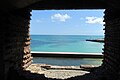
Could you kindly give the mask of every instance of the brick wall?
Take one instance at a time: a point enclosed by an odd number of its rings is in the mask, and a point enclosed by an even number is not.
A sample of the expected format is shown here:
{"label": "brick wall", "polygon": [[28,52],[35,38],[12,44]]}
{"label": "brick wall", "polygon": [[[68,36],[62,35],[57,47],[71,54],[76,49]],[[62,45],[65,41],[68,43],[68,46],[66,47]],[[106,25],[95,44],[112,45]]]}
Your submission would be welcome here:
{"label": "brick wall", "polygon": [[108,72],[106,73],[108,74],[107,79],[110,80],[117,80],[117,79],[119,80],[118,77],[119,72],[120,68],[120,63],[119,65],[120,57],[120,14],[119,16],[120,12],[119,13],[120,9],[112,9],[114,8],[110,9],[111,8],[107,9],[106,8],[104,19],[105,23],[106,21],[105,28],[105,40],[104,51],[103,55],[104,53],[104,59],[103,64],[106,68]]}
{"label": "brick wall", "polygon": [[[11,74],[8,74],[10,69],[10,71],[14,70],[19,71],[19,70],[23,70],[29,66],[32,62],[32,58],[30,52],[30,36],[29,31],[30,25],[29,27],[30,23],[30,10],[28,9],[22,9],[20,10],[16,10],[9,12],[2,11],[0,14],[0,22],[3,22],[0,25],[1,28],[0,33],[0,37],[1,39],[0,44],[2,45],[1,54],[0,52],[0,57],[4,63],[2,64],[0,64],[0,68],[5,68],[1,71],[5,76],[3,77],[7,79],[7,76]],[[2,59],[1,57],[2,55]],[[3,80],[2,78],[1,80]]]}
{"label": "brick wall", "polygon": [[[23,80],[25,79],[20,79],[17,74],[17,72],[24,71],[32,62],[32,58],[30,52],[30,36],[29,32],[30,24],[30,15],[31,17],[30,11],[32,10],[26,9],[19,9],[21,10],[16,10],[9,12],[1,11],[0,16],[0,28],[1,26],[0,33],[0,44],[2,47],[0,50],[0,64],[0,80],[4,80],[3,78],[7,79],[18,80]],[[86,80],[119,80],[120,78],[120,64],[119,66],[120,58],[120,21],[120,17],[119,13],[120,9],[111,9],[109,8],[105,10],[104,15],[105,13],[104,19],[105,25],[105,43],[103,51],[104,57],[103,64],[98,68],[94,71],[89,74],[87,74],[83,76],[79,76],[68,79],[66,80],[79,80],[77,79]],[[25,71],[25,74],[29,74],[31,77],[32,75],[31,80],[35,78],[34,77],[38,79],[47,80],[44,76],[45,75],[32,74],[28,71],[29,72]],[[22,77],[24,77],[23,75]]]}

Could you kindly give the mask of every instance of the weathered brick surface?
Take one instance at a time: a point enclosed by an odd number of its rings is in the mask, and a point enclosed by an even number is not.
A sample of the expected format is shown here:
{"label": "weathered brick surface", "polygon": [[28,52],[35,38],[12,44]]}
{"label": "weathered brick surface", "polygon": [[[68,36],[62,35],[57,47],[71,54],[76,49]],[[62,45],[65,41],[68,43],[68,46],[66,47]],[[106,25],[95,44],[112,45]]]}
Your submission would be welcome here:
{"label": "weathered brick surface", "polygon": [[1,24],[1,28],[2,30],[0,32],[1,37],[0,35],[1,40],[0,43],[2,45],[2,49],[1,51],[5,53],[0,54],[2,60],[1,61],[5,63],[3,65],[2,63],[0,67],[4,67],[3,72],[1,70],[1,72],[6,75],[4,76],[6,79],[7,75],[11,75],[9,74],[8,73],[10,69],[15,70],[19,70],[27,68],[31,63],[32,61],[32,59],[30,51],[30,36],[29,31],[30,25],[29,27],[30,22],[30,18],[31,14],[30,15],[30,10],[23,9],[21,10],[20,10],[16,11],[18,10],[11,12],[5,12],[1,13],[0,18],[1,16],[0,22],[2,22]]}
{"label": "weathered brick surface", "polygon": [[118,80],[116,79],[120,80],[118,78],[120,67],[119,67],[120,65],[119,60],[120,62],[119,58],[120,60],[120,14],[119,16],[120,12],[119,13],[120,9],[112,9],[114,8],[110,9],[111,8],[107,9],[106,8],[104,20],[106,22],[105,29],[105,40],[104,51],[103,55],[104,53],[104,59],[103,63],[108,70],[108,72],[107,79],[110,80]]}
{"label": "weathered brick surface", "polygon": [[[29,32],[30,24],[30,15],[31,17],[30,10],[28,9],[18,9],[20,10],[16,10],[9,12],[1,11],[0,16],[0,28],[1,26],[0,33],[0,46],[1,44],[2,48],[0,48],[0,71],[0,80],[8,79],[15,80],[57,80],[55,79],[49,79],[44,77],[46,76],[37,74],[32,74],[30,73],[32,72],[24,70],[32,63],[32,58],[30,52],[30,36]],[[94,71],[93,71],[90,73],[83,76],[79,76],[67,79],[68,80],[120,80],[120,57],[120,9],[114,9],[119,6],[114,5],[117,4],[117,5],[119,4],[115,1],[109,0],[113,2],[108,4],[111,7],[115,7],[113,8],[107,8],[104,13],[105,14],[104,19],[105,25],[105,43],[103,51],[104,57],[103,64]]]}

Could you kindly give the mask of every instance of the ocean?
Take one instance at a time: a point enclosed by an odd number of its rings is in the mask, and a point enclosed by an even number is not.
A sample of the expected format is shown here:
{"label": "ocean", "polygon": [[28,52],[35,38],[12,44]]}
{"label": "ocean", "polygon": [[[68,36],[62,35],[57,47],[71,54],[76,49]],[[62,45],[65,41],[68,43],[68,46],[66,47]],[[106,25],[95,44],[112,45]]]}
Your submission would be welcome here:
{"label": "ocean", "polygon": [[[102,50],[104,43],[102,43],[86,41],[86,39],[99,39],[104,38],[104,36],[92,35],[31,35],[31,51],[46,52],[71,52],[88,53],[102,53]],[[40,63],[54,65],[71,66],[77,66],[81,64],[87,64],[100,65],[102,63],[102,59],[86,58],[57,58],[51,57],[53,58],[45,57],[34,57],[33,59],[33,63]]]}

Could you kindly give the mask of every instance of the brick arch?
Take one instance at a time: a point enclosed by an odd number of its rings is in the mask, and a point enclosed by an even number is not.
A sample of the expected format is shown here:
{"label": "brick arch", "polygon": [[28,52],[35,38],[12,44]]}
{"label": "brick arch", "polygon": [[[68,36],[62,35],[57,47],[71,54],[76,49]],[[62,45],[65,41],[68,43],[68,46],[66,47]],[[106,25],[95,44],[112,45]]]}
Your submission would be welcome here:
{"label": "brick arch", "polygon": [[[31,13],[30,15],[31,9],[25,8],[22,9],[19,9],[11,11],[1,11],[0,16],[0,24],[2,28],[1,27],[0,33],[1,37],[0,35],[1,40],[0,41],[0,45],[2,45],[3,46],[0,51],[1,51],[0,58],[1,58],[0,62],[1,60],[0,68],[3,68],[1,69],[0,70],[1,74],[0,75],[1,80],[3,80],[7,79],[7,75],[9,80],[10,78],[14,80],[15,79],[14,75],[18,76],[17,77],[16,79],[22,80],[26,79],[31,80],[36,79],[40,80],[40,79],[44,80],[48,80],[44,75],[32,74],[28,71],[24,70],[32,63],[32,59],[30,51],[30,40],[29,29],[30,19]],[[120,67],[119,63],[120,59],[120,21],[120,17],[119,13],[120,9],[116,8],[113,8],[107,7],[104,13],[105,14],[104,19],[105,25],[105,41],[104,50],[103,55],[104,53],[104,59],[102,65],[94,71],[89,74],[87,74],[83,76],[79,76],[67,79],[68,80],[79,80],[77,79],[86,80],[119,80],[120,78]],[[13,73],[11,74],[10,75],[9,71],[13,71]],[[11,77],[12,74],[13,77]],[[22,79],[20,78],[21,76],[22,78]],[[28,76],[29,74],[29,78]],[[55,80],[54,78],[53,80]],[[3,73],[5,74],[2,74]],[[19,74],[16,74],[17,73]]]}

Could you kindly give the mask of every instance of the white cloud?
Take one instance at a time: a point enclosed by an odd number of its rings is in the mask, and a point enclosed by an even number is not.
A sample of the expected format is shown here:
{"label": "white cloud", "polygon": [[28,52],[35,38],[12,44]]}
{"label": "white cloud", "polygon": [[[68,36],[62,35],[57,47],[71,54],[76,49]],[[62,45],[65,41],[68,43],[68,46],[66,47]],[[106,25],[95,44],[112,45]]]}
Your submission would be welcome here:
{"label": "white cloud", "polygon": [[104,18],[99,17],[95,17],[91,16],[93,17],[86,17],[87,20],[86,23],[93,24],[104,24],[103,19]]}
{"label": "white cloud", "polygon": [[69,19],[71,18],[68,14],[64,14],[64,15],[57,13],[58,14],[53,14],[55,15],[51,16],[51,20],[52,18],[53,22],[57,20],[58,21],[64,22]]}

